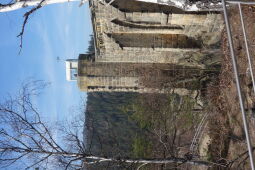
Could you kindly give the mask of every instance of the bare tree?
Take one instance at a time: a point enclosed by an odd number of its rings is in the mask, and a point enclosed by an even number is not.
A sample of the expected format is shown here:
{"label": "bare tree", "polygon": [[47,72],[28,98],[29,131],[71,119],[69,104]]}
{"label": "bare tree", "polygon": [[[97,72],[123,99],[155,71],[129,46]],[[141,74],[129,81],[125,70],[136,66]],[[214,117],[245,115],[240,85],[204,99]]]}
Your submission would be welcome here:
{"label": "bare tree", "polygon": [[[148,164],[186,163],[194,165],[207,166],[212,166],[209,162],[204,161],[190,160],[183,158],[172,157],[161,159],[132,159],[117,157],[104,157],[93,155],[87,151],[82,136],[76,129],[84,125],[79,123],[72,123],[74,127],[60,126],[53,127],[44,122],[39,112],[33,104],[32,102],[32,98],[40,93],[40,91],[46,84],[40,81],[31,81],[24,84],[24,85],[16,97],[9,96],[4,102],[0,103],[0,119],[1,123],[0,128],[0,167],[12,166],[20,161],[26,162],[25,170],[34,167],[41,167],[56,166],[61,167],[64,169],[77,169],[82,168],[85,164],[91,165],[105,162],[133,164],[139,165]],[[61,135],[57,136],[54,130],[59,127],[61,128]]]}
{"label": "bare tree", "polygon": [[[21,9],[22,8],[35,7],[40,5],[41,6],[45,6],[50,4],[59,3],[70,2],[75,1],[79,1],[81,0],[15,0],[17,1],[12,1],[6,4],[0,4],[0,12],[9,12],[15,10]],[[85,1],[81,1],[81,4],[82,3],[86,2]]]}

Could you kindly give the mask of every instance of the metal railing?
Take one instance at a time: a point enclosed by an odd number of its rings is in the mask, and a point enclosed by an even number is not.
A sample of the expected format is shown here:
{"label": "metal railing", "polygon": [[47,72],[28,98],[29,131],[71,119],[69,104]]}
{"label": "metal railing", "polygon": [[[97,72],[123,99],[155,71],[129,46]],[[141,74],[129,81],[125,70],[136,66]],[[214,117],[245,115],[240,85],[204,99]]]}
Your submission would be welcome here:
{"label": "metal railing", "polygon": [[197,127],[195,131],[195,134],[192,140],[190,147],[190,152],[193,154],[197,151],[199,142],[201,138],[202,134],[203,131],[206,123],[206,121],[209,115],[208,113],[205,113],[203,117]]}
{"label": "metal railing", "polygon": [[224,16],[226,27],[229,45],[231,57],[232,59],[234,74],[236,80],[236,84],[239,100],[242,116],[244,127],[246,138],[247,146],[249,154],[250,163],[251,167],[252,170],[255,170],[254,167],[253,148],[252,148],[248,125],[247,120],[246,114],[245,112],[243,98],[241,90],[239,75],[239,71],[238,71],[236,55],[235,55],[233,42],[231,29],[230,26],[229,19],[227,11],[227,3],[229,4],[233,4],[238,5],[240,17],[244,39],[246,51],[246,55],[247,55],[250,73],[252,78],[252,82],[254,94],[255,94],[255,85],[253,69],[248,45],[247,38],[244,21],[243,18],[242,8],[241,4],[250,5],[255,5],[254,1],[249,2],[239,1],[222,0],[222,4],[223,8]]}

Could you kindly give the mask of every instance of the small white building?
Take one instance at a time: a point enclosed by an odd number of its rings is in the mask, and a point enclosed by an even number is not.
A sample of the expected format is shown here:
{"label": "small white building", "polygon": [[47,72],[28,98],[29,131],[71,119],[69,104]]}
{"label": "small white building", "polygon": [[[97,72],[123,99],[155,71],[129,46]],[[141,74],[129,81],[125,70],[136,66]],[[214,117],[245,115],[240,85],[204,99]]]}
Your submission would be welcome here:
{"label": "small white building", "polygon": [[78,71],[78,60],[76,59],[70,59],[66,60],[66,80],[69,81],[77,81]]}

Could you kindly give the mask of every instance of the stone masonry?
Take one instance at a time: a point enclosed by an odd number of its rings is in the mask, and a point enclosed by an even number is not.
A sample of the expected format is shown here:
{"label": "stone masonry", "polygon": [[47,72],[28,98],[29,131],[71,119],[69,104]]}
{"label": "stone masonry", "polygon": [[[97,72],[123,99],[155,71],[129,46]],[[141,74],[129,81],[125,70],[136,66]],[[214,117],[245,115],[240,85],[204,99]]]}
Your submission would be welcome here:
{"label": "stone masonry", "polygon": [[[186,13],[174,8],[174,7],[138,2],[134,0],[116,0],[109,5],[110,0],[90,0],[90,4],[95,43],[95,58],[89,60],[84,57],[80,57],[78,67],[78,84],[81,90],[90,92],[95,91],[122,91],[145,92],[164,92],[165,89],[157,87],[156,82],[173,80],[176,82],[169,86],[172,90],[179,91],[184,94],[188,93],[190,85],[194,77],[200,77],[209,70],[213,70],[219,63],[221,54],[218,46],[223,26],[223,21],[220,14],[214,13]],[[177,70],[182,70],[182,74],[175,74]],[[146,77],[146,73],[155,79]],[[191,80],[186,81],[188,76]]]}

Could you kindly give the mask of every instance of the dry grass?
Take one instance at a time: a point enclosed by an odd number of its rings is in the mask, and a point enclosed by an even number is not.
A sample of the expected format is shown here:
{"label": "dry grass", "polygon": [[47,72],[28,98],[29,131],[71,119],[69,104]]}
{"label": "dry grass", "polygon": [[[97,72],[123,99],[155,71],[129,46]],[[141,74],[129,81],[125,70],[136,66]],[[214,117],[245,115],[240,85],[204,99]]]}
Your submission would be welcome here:
{"label": "dry grass", "polygon": [[[211,142],[208,147],[208,159],[215,162],[222,163],[226,163],[232,160],[236,160],[229,168],[232,169],[250,169],[248,159],[245,159],[247,154],[240,155],[246,151],[245,138],[243,128],[243,124],[241,116],[235,82],[232,71],[232,63],[230,55],[225,30],[223,33],[222,44],[223,56],[221,72],[217,81],[213,82],[208,88],[209,109],[211,115],[208,126],[208,133],[211,139]],[[248,69],[247,60],[245,53],[245,49],[238,9],[234,7],[230,9],[230,21],[231,21],[235,52],[238,58],[237,60],[240,73],[241,84],[243,91],[245,102],[245,109],[248,111],[254,108],[254,95],[251,90],[251,79],[247,72]],[[255,49],[255,8],[246,6],[243,7],[244,17],[247,28],[248,39],[252,56],[254,59]],[[250,113],[248,116],[248,121],[250,125],[250,129],[253,145],[255,141],[255,127],[253,115]],[[255,65],[254,61],[252,65]]]}

